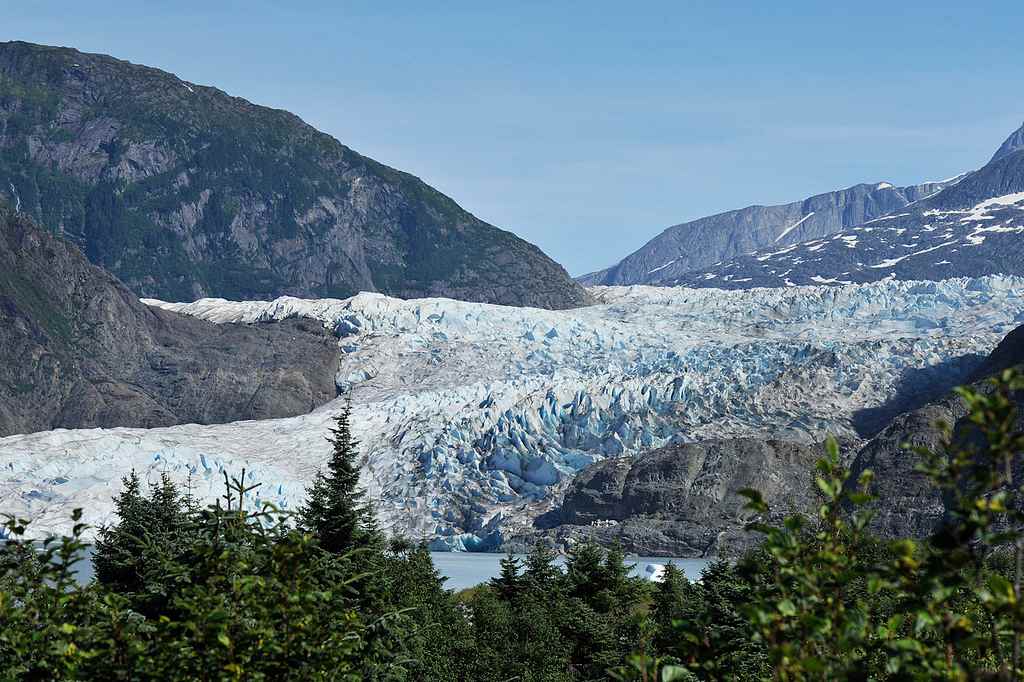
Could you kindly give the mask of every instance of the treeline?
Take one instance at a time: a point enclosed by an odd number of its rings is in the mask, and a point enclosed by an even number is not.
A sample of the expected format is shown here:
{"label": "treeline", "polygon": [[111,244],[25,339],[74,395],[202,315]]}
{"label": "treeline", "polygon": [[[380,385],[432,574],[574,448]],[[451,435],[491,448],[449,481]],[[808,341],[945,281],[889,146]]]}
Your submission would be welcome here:
{"label": "treeline", "polygon": [[[203,508],[166,478],[145,488],[133,474],[116,500],[117,524],[99,531],[94,556],[96,579],[82,587],[71,570],[85,548],[80,524],[71,536],[37,544],[23,539],[27,523],[10,518],[0,563],[0,679],[63,680],[651,680],[1022,680],[1024,544],[1019,457],[1024,451],[1016,407],[1024,379],[1010,371],[981,391],[961,391],[971,412],[966,427],[949,434],[950,446],[942,453],[919,452],[921,471],[944,491],[950,518],[929,542],[883,541],[870,536],[870,473],[850,482],[833,442],[815,472],[823,503],[815,516],[793,516],[779,526],[752,525],[765,536],[761,547],[734,564],[714,562],[695,583],[671,565],[658,585],[631,577],[621,550],[578,545],[560,569],[552,552],[539,545],[522,560],[509,556],[492,582],[457,594],[446,590],[424,547],[384,538],[359,487],[356,449],[345,408],[332,431],[333,455],[294,517],[266,505],[251,509],[255,488],[244,476],[225,480],[225,494],[217,504]],[[768,511],[757,491],[746,491],[752,511]]]}

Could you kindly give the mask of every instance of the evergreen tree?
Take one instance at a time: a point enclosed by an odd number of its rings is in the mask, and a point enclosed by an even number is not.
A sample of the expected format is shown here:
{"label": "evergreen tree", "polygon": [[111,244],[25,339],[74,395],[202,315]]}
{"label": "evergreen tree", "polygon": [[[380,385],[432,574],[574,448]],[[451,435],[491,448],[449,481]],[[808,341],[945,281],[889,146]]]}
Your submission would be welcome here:
{"label": "evergreen tree", "polygon": [[607,551],[604,561],[604,572],[602,588],[612,595],[616,600],[631,599],[638,596],[637,591],[639,581],[632,579],[629,575],[630,571],[635,565],[627,565],[625,555],[618,541],[615,541]]}
{"label": "evergreen tree", "polygon": [[122,480],[124,489],[114,500],[117,525],[100,528],[98,533],[93,560],[96,577],[101,582],[115,587],[124,592],[149,592],[155,595],[167,592],[152,582],[162,580],[152,575],[153,569],[165,558],[174,553],[182,538],[182,533],[187,521],[183,498],[167,474],[161,474],[159,483],[151,484],[148,496],[142,493],[140,479],[134,470]]}
{"label": "evergreen tree", "polygon": [[122,477],[122,491],[114,500],[114,512],[119,521],[114,527],[104,526],[98,530],[93,559],[94,569],[97,578],[101,583],[126,585],[131,582],[128,564],[134,553],[128,550],[127,543],[128,538],[140,538],[143,530],[142,516],[143,500],[139,477],[133,468],[129,475]]}
{"label": "evergreen tree", "polygon": [[652,614],[652,619],[655,626],[655,631],[653,641],[656,651],[667,651],[672,645],[676,637],[673,623],[681,618],[682,601],[689,582],[684,572],[670,561],[665,567],[661,580],[655,591]]}
{"label": "evergreen tree", "polygon": [[556,585],[560,578],[564,577],[562,572],[555,564],[556,553],[545,544],[538,541],[527,555],[525,562],[525,568],[522,576],[531,589],[537,590],[543,593],[549,593]]}
{"label": "evergreen tree", "polygon": [[519,559],[510,553],[503,558],[500,563],[501,571],[499,576],[491,579],[490,583],[492,587],[499,596],[506,601],[512,601],[518,594],[521,588],[522,579],[519,573],[520,564]]}
{"label": "evergreen tree", "polygon": [[566,575],[570,596],[581,599],[589,605],[593,605],[596,597],[605,587],[606,573],[604,563],[604,554],[600,547],[591,541],[586,541],[573,548],[569,555],[566,567]]}
{"label": "evergreen tree", "polygon": [[409,633],[402,643],[406,656],[411,660],[408,665],[411,680],[434,680],[467,679],[462,676],[475,655],[473,634],[469,623],[451,592],[444,588],[445,578],[436,570],[426,545],[413,543],[402,539],[393,539],[388,544],[380,574],[385,586],[383,594],[386,604],[379,612],[401,612],[401,619],[391,618],[391,625],[405,626]]}
{"label": "evergreen tree", "polygon": [[379,544],[380,536],[372,509],[365,499],[365,493],[359,486],[358,442],[353,438],[350,427],[351,401],[346,401],[345,405],[334,421],[336,425],[330,430],[333,449],[327,465],[327,474],[319,469],[307,494],[307,500],[298,512],[299,525],[318,539],[321,547],[331,553],[340,554],[354,548]]}

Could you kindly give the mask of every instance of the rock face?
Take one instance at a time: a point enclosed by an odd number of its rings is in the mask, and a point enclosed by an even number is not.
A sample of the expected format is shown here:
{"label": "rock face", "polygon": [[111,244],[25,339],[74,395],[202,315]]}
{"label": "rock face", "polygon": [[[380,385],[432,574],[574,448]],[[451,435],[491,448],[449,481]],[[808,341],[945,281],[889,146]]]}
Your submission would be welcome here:
{"label": "rock face", "polygon": [[738,288],[796,286],[804,283],[837,285],[876,281],[889,278],[908,280],[934,280],[967,276],[974,277],[995,274],[1024,274],[1024,148],[1003,155],[941,191],[893,213],[836,234],[782,247],[761,250],[668,280],[662,283],[695,287]]}
{"label": "rock face", "polygon": [[[944,435],[937,423],[944,422],[954,428],[954,438],[968,437],[969,422],[964,419],[967,409],[964,401],[955,396],[947,396],[922,408],[900,416],[859,451],[851,466],[853,480],[866,468],[874,472],[873,492],[879,497],[874,506],[873,530],[886,537],[927,537],[945,517],[946,507],[941,495],[925,476],[913,470],[919,460],[917,455],[905,448],[905,444],[937,452],[941,450]],[[973,381],[977,382],[1010,367],[1024,366],[1024,327],[1020,327],[1008,335],[974,374]],[[1024,429],[1024,395],[1018,398],[1018,428]]]}
{"label": "rock face", "polygon": [[1024,325],[1009,333],[975,372],[974,381],[996,374],[1006,369],[1024,365]]}
{"label": "rock face", "polygon": [[862,184],[787,204],[772,206],[752,206],[672,226],[611,268],[577,278],[584,285],[655,284],[670,281],[688,272],[767,247],[783,247],[834,233],[900,209],[943,188],[951,181],[896,188],[889,183]]}
{"label": "rock face", "polygon": [[996,161],[1017,151],[1024,148],[1024,124],[1021,127],[1009,136],[995,153],[991,161]]}
{"label": "rock face", "polygon": [[606,460],[587,467],[574,479],[566,493],[561,508],[541,518],[538,525],[559,525],[541,534],[559,544],[590,536],[604,542],[619,541],[626,550],[643,555],[688,557],[737,554],[757,541],[757,536],[744,530],[744,525],[753,518],[738,491],[747,488],[758,488],[777,514],[812,511],[816,501],[810,474],[814,464],[825,452],[820,445],[773,440],[735,439],[673,445],[648,452],[637,459],[621,458]]}
{"label": "rock face", "polygon": [[301,296],[349,296],[360,291],[378,291],[402,298],[437,296],[513,305],[568,309],[585,303],[585,292],[535,246],[479,220],[418,179],[360,155],[287,112],[260,107],[212,88],[184,82],[171,74],[104,56],[18,42],[0,44],[0,190],[15,207],[78,244],[91,261],[109,269],[139,295],[183,302],[211,295],[237,299],[263,299],[285,294]]}
{"label": "rock face", "polygon": [[296,320],[257,326],[217,325],[142,305],[116,278],[89,263],[74,246],[32,223],[28,218],[0,206],[0,436],[58,428],[133,426],[149,427],[190,422],[209,423],[287,416],[305,412],[336,397],[334,378],[340,352],[335,341],[318,323]]}

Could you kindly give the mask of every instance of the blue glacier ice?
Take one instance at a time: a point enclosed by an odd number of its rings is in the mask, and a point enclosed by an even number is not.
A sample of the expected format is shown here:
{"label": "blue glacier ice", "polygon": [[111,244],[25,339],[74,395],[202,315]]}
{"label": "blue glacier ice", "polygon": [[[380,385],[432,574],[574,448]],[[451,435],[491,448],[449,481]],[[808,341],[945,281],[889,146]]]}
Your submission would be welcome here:
{"label": "blue glacier ice", "polygon": [[[960,377],[1024,318],[1024,280],[1005,276],[928,282],[887,281],[836,287],[820,286],[730,291],[636,286],[591,288],[598,304],[574,310],[552,311],[433,299],[401,300],[366,292],[348,299],[305,300],[285,297],[263,303],[205,299],[190,303],[146,303],[219,323],[253,323],[300,317],[317,320],[338,336],[340,364],[335,383],[352,394],[356,436],[362,441],[363,482],[386,529],[451,550],[487,550],[552,506],[578,469],[601,458],[633,455],[669,442],[752,435],[816,441],[829,433],[856,439],[853,419],[858,412],[885,404],[912,377]],[[292,509],[329,451],[324,436],[337,402],[295,418],[216,425],[186,425],[154,429],[62,430],[0,438],[0,510],[37,519],[36,532],[66,531],[71,508],[82,507],[90,524],[107,521],[121,477],[132,468],[153,479],[162,471],[181,481],[192,471],[196,495],[212,500],[219,494],[221,472],[245,469],[261,482],[261,499]]]}

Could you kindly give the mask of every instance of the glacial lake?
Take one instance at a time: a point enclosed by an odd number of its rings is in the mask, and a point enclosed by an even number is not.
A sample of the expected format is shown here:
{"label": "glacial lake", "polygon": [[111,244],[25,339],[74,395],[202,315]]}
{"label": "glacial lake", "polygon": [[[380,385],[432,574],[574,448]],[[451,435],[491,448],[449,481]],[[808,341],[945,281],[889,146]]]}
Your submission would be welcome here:
{"label": "glacial lake", "polygon": [[[500,561],[508,555],[500,553],[431,552],[431,557],[439,573],[447,578],[444,587],[457,591],[483,583],[500,574]],[[663,565],[671,562],[684,571],[689,580],[696,580],[700,578],[702,570],[711,562],[707,559],[687,559],[656,557],[641,557],[631,556],[626,559],[626,566],[632,566],[631,575],[650,578],[647,568],[653,565]],[[564,564],[565,558],[560,556],[555,562],[560,565]]]}
{"label": "glacial lake", "polygon": [[[435,566],[441,575],[447,578],[445,588],[457,591],[480,584],[500,574],[500,561],[507,555],[499,553],[431,552],[431,556]],[[701,572],[710,561],[706,559],[685,559],[658,557],[639,557],[631,556],[626,559],[627,566],[632,566],[631,575],[651,578],[649,567],[671,562],[684,571],[690,580],[700,579]],[[93,573],[91,561],[83,560],[75,565],[76,574],[79,580],[84,583],[92,579]],[[565,557],[557,557],[556,564],[564,565]]]}

